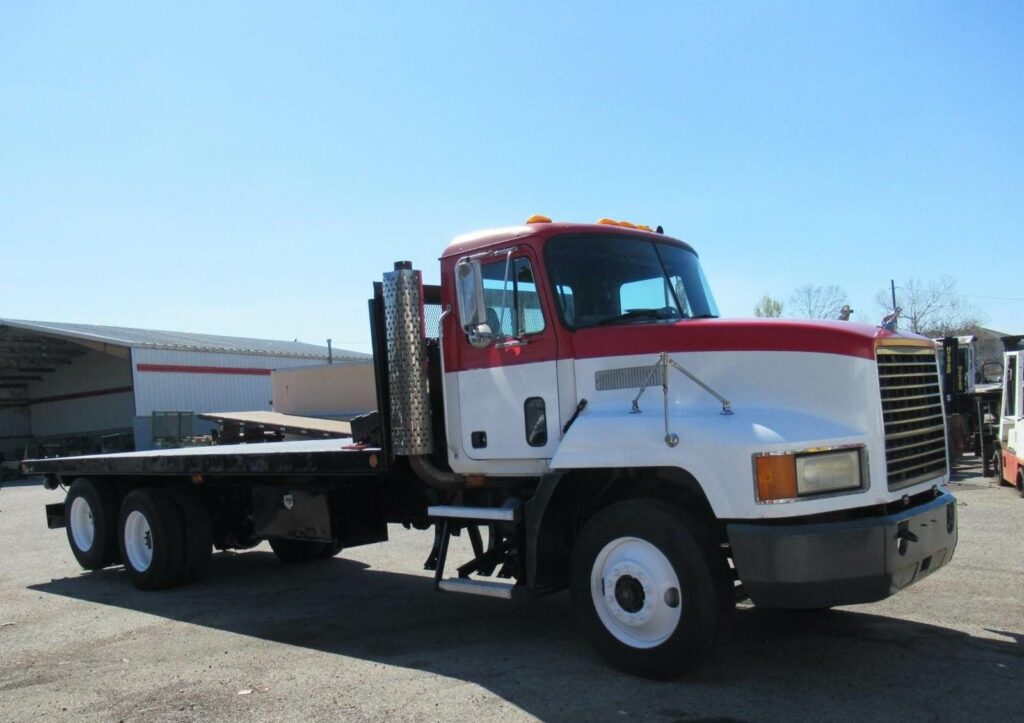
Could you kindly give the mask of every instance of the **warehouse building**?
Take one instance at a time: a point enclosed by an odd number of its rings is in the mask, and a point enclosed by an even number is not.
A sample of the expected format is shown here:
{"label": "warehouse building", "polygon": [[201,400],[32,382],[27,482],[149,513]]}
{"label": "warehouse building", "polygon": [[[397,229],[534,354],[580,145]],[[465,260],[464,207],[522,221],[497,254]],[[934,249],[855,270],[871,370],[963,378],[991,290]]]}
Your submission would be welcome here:
{"label": "warehouse building", "polygon": [[271,410],[271,370],[326,364],[367,364],[370,356],[303,343],[102,326],[0,319],[0,452],[7,461],[33,456],[152,448],[181,441],[208,431],[211,425],[193,416],[203,412]]}

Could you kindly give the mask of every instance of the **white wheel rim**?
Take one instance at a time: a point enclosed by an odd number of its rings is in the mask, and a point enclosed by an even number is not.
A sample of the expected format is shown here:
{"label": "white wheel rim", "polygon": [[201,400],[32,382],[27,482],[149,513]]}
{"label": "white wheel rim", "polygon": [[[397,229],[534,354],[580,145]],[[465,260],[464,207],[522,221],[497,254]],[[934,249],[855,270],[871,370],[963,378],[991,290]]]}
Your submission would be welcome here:
{"label": "white wheel rim", "polygon": [[70,521],[72,537],[77,548],[81,551],[86,552],[92,548],[95,536],[95,524],[91,507],[83,497],[76,497],[72,503],[70,513]]}
{"label": "white wheel rim", "polygon": [[153,546],[151,529],[144,514],[136,510],[129,513],[124,526],[124,534],[125,550],[131,567],[140,573],[147,570],[152,562],[153,552]]}
{"label": "white wheel rim", "polygon": [[682,610],[682,592],[677,574],[664,554],[652,544],[639,538],[623,537],[609,542],[596,557],[592,568],[591,581],[592,600],[598,616],[606,628],[616,639],[633,648],[652,648],[666,641],[678,627]]}

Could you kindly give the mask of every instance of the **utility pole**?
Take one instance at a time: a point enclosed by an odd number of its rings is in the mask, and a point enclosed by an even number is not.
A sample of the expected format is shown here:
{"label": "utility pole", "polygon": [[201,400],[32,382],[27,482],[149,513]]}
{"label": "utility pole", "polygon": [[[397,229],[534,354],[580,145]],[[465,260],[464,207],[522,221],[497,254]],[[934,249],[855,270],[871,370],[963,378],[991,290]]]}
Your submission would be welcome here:
{"label": "utility pole", "polygon": [[[892,305],[893,313],[895,313],[897,308],[896,304],[896,300],[894,279],[890,280],[891,287],[891,291]],[[898,318],[893,319],[893,330],[895,330],[898,323]]]}

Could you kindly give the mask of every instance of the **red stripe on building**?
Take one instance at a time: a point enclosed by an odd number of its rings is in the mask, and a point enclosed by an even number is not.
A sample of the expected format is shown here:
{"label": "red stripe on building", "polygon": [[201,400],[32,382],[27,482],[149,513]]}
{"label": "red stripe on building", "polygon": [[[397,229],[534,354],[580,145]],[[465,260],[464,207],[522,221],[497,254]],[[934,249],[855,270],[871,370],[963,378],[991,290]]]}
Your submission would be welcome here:
{"label": "red stripe on building", "polygon": [[28,404],[33,404],[57,402],[85,398],[110,395],[124,393],[129,393],[134,390],[131,386],[121,387],[65,394],[31,399]]}
{"label": "red stripe on building", "polygon": [[145,364],[141,363],[136,365],[137,372],[146,372],[182,373],[199,374],[249,375],[257,376],[269,376],[273,371],[269,369],[201,366],[158,364]]}

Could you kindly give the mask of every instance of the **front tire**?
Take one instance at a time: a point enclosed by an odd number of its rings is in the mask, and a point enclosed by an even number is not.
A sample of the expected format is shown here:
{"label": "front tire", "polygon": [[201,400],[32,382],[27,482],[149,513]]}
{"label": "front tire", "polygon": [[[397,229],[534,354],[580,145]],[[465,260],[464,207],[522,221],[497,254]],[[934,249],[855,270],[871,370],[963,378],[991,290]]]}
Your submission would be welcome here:
{"label": "front tire", "polygon": [[118,513],[116,494],[108,488],[96,485],[89,479],[79,478],[72,483],[65,500],[66,529],[69,545],[78,563],[86,570],[98,570],[117,562],[118,556],[117,529]]}
{"label": "front tire", "polygon": [[157,488],[135,489],[127,495],[122,503],[119,518],[119,546],[126,571],[137,588],[144,590],[164,589],[178,584],[182,579],[185,563],[183,528],[176,504],[171,494]]}
{"label": "front tire", "polygon": [[696,667],[712,653],[724,612],[724,583],[719,578],[720,564],[701,524],[683,512],[648,499],[619,502],[600,511],[586,523],[573,549],[570,588],[588,637],[599,653],[614,667],[645,677],[672,678]]}

